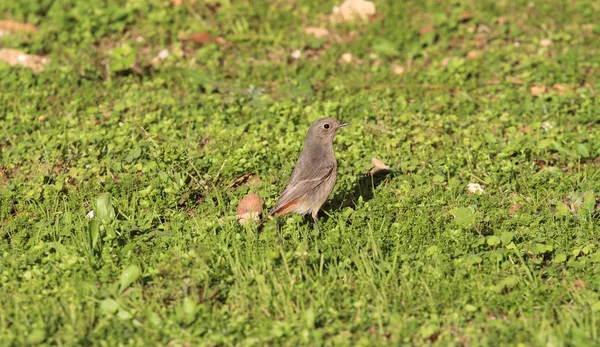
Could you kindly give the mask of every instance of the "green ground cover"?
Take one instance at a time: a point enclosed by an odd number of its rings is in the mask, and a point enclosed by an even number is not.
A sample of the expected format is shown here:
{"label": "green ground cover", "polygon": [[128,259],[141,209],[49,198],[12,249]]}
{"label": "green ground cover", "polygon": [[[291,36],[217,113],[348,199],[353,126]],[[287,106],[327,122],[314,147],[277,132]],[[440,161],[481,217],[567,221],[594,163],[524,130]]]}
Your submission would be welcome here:
{"label": "green ground cover", "polygon": [[[1,1],[0,20],[34,24],[39,31],[2,35],[0,46],[51,59],[41,72],[0,62],[0,253],[0,345],[385,345],[592,345],[600,332],[599,220],[600,184],[600,30],[598,1],[375,1],[378,13],[366,21],[335,23],[328,20],[336,1],[197,0],[176,6],[177,1],[108,0],[94,7],[84,0]],[[290,174],[311,121],[329,115],[352,123],[335,137],[339,176],[332,198],[321,213],[321,236],[298,215],[271,222],[259,236],[254,225],[239,226],[235,217],[238,203],[248,193],[258,193],[270,209]],[[392,166],[392,172],[374,181],[365,176],[373,156]],[[250,172],[260,176],[252,185],[231,183]],[[312,26],[329,30],[321,39],[304,32]],[[468,194],[468,183],[480,184],[484,194]]]}

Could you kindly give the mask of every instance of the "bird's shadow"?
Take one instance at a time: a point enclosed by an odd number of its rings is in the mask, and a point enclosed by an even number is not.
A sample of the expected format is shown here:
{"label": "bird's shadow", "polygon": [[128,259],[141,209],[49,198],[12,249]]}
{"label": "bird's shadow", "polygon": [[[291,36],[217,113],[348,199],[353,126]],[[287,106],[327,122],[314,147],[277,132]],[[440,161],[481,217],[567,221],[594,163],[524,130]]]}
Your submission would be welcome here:
{"label": "bird's shadow", "polygon": [[[332,212],[343,210],[344,208],[349,207],[354,208],[361,197],[363,202],[371,200],[374,196],[375,189],[381,184],[394,175],[393,171],[382,170],[372,174],[364,174],[356,176],[355,181],[351,189],[345,191],[341,191],[337,193],[324,205],[320,214],[319,221],[326,222]],[[312,224],[312,218],[309,219]]]}

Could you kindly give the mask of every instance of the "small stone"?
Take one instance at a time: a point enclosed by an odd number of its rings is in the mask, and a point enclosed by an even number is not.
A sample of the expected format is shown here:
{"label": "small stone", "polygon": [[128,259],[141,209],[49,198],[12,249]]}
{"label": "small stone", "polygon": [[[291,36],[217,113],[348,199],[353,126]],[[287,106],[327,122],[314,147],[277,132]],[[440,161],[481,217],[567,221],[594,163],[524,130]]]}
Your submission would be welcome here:
{"label": "small stone", "polygon": [[483,194],[484,192],[484,191],[480,184],[476,183],[470,183],[467,185],[467,189],[470,194]]}
{"label": "small stone", "polygon": [[167,49],[163,49],[159,52],[158,57],[161,61],[162,60],[166,59],[169,55],[169,51]]}
{"label": "small stone", "polygon": [[403,73],[404,71],[404,67],[400,65],[394,65],[392,69],[393,73],[399,75]]}
{"label": "small stone", "polygon": [[554,128],[553,124],[547,121],[544,121],[541,126],[544,131],[548,131]]}
{"label": "small stone", "polygon": [[344,53],[341,58],[344,63],[350,63],[352,61],[353,57],[351,53]]}

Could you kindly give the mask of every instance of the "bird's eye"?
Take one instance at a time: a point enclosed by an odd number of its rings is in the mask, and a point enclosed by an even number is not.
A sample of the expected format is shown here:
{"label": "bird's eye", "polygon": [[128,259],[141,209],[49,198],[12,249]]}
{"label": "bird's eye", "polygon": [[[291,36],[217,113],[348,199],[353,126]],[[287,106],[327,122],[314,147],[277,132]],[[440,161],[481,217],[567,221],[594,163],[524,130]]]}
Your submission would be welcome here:
{"label": "bird's eye", "polygon": [[331,128],[330,127],[330,125],[328,124],[324,124],[324,128],[327,129]]}

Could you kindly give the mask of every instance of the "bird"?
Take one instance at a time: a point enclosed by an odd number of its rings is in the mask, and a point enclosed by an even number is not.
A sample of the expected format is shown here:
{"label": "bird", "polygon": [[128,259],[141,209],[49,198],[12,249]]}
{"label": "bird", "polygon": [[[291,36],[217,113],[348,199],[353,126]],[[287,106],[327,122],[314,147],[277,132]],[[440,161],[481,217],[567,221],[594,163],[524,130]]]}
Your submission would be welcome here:
{"label": "bird", "polygon": [[258,226],[258,232],[262,231],[265,222],[272,216],[277,217],[289,213],[296,213],[302,215],[311,214],[316,230],[320,234],[318,222],[318,212],[330,195],[336,183],[338,166],[333,147],[333,141],[338,129],[350,124],[336,119],[327,117],[316,120],[310,126],[304,141],[303,149],[295,166],[291,176],[277,202]]}

